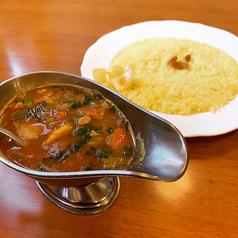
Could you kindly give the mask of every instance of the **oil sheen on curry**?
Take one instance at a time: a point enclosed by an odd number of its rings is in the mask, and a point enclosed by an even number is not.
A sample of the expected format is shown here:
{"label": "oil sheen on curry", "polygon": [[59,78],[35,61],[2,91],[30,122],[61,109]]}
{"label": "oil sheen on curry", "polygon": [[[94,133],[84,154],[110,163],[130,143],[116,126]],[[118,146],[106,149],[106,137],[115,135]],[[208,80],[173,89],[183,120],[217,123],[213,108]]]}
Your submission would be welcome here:
{"label": "oil sheen on curry", "polygon": [[27,142],[27,145],[22,147],[18,145],[13,141],[5,136],[1,136],[0,146],[3,153],[11,161],[23,167],[34,170],[50,172],[63,172],[112,169],[125,169],[132,162],[134,151],[134,142],[129,123],[122,112],[110,101],[105,98],[97,91],[71,85],[48,85],[19,93],[11,100],[1,113],[0,124],[11,131],[17,134]]}

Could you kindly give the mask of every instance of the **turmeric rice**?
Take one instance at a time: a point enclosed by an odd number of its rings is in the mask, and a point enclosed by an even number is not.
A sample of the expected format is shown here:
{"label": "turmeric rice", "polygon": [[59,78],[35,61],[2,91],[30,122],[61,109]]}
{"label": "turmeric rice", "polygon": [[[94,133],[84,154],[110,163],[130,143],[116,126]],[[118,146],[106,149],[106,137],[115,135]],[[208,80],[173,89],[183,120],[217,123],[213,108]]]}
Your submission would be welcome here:
{"label": "turmeric rice", "polygon": [[[155,38],[151,39],[146,39],[135,42],[127,46],[119,52],[111,62],[110,69],[114,66],[130,67],[133,72],[133,82],[130,88],[119,92],[124,96],[140,106],[149,110],[156,111],[169,114],[186,115],[210,111],[215,112],[227,104],[234,99],[238,92],[238,64],[232,57],[220,49],[206,44],[186,39],[166,38]],[[169,63],[170,60],[176,60],[182,64],[188,64],[185,68],[178,69]]]}

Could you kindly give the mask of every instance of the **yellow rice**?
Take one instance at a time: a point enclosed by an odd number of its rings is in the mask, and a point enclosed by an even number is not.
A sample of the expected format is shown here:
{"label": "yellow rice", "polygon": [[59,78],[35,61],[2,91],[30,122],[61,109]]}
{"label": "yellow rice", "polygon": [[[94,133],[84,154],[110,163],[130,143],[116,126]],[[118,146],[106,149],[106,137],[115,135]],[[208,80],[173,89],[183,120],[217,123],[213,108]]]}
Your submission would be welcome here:
{"label": "yellow rice", "polygon": [[[166,38],[155,38],[142,40],[131,44],[123,49],[113,60],[110,66],[131,66],[134,75],[133,84],[129,89],[119,92],[124,96],[135,103],[149,110],[171,114],[188,115],[196,113],[211,111],[214,112],[233,100],[238,91],[238,64],[233,58],[222,50],[211,46],[207,44],[201,43],[186,39]],[[175,69],[166,63],[173,57],[177,56],[179,61],[184,61],[185,56],[189,54],[192,60],[188,63],[190,68],[181,70]]]}

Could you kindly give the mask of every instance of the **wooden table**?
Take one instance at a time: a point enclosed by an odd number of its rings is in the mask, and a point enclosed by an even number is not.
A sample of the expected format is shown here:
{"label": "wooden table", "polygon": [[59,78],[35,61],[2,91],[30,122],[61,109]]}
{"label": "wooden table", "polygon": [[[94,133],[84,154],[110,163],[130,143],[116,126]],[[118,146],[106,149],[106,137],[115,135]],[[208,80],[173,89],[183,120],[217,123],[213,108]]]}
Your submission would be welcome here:
{"label": "wooden table", "polygon": [[[171,183],[166,183],[134,178],[121,178],[121,189],[115,204],[105,212],[95,216],[77,216],[62,210],[56,206],[45,197],[38,188],[35,181],[5,166],[0,163],[0,237],[92,237],[189,237],[218,237],[223,238],[238,237],[238,184],[237,180],[238,164],[238,130],[220,136],[193,138],[187,139],[190,156],[190,161],[186,174],[178,181]],[[12,77],[33,71],[50,70],[60,71],[80,75],[80,67],[87,48],[103,35],[122,26],[149,20],[163,20],[170,19],[197,22],[226,30],[238,35],[238,0],[184,0],[178,1],[166,0],[129,1],[95,0],[23,0],[1,0],[0,5],[0,82]]]}

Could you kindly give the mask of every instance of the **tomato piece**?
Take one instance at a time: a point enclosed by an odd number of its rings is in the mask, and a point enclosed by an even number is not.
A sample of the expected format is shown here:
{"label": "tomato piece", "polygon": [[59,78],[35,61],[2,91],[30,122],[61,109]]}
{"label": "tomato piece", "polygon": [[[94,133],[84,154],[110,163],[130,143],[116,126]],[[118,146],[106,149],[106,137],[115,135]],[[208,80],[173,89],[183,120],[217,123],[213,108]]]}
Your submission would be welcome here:
{"label": "tomato piece", "polygon": [[129,142],[125,132],[122,128],[118,128],[116,129],[115,129],[113,133],[107,138],[106,143],[114,149],[120,150],[119,149],[122,147],[126,147],[128,145],[128,141]]}

